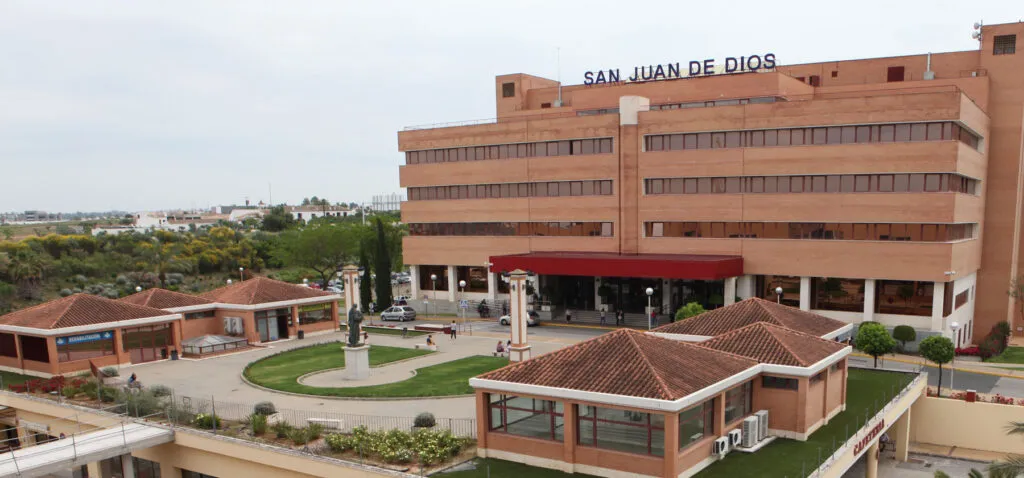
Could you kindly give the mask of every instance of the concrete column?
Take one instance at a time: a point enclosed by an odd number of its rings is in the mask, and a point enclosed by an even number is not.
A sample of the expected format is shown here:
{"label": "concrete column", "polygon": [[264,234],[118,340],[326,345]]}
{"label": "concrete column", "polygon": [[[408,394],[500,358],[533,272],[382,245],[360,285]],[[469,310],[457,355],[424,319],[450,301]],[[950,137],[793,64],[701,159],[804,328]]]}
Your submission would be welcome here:
{"label": "concrete column", "polygon": [[724,280],[724,305],[730,305],[735,303],[735,298],[737,294],[737,277],[729,277]]}
{"label": "concrete column", "polygon": [[500,278],[498,274],[491,272],[487,272],[488,294],[488,301],[492,304],[496,303],[497,298],[498,282]]}
{"label": "concrete column", "polygon": [[864,286],[865,290],[864,295],[863,321],[873,321],[876,305],[876,281],[873,279],[866,279]]}
{"label": "concrete column", "polygon": [[456,301],[458,296],[458,287],[457,270],[456,266],[447,266],[448,282],[448,300],[452,301]]}
{"label": "concrete column", "polygon": [[893,426],[895,444],[896,448],[896,461],[905,462],[908,460],[908,454],[910,438],[911,411],[912,407],[907,409],[904,413],[896,422]]}
{"label": "concrete column", "polygon": [[664,419],[664,431],[663,476],[668,477],[673,477],[677,476],[677,462],[679,454],[679,413],[667,413]]}
{"label": "concrete column", "polygon": [[531,357],[531,348],[528,343],[527,324],[528,313],[526,295],[526,283],[527,275],[525,271],[518,269],[510,273],[510,300],[511,334],[510,361],[516,362],[526,360]]}
{"label": "concrete column", "polygon": [[171,462],[167,461],[159,461],[160,473],[160,478],[182,478],[182,474],[180,469],[174,466]]}
{"label": "concrete column", "polygon": [[[662,300],[661,309],[662,313],[674,316],[675,311],[670,310],[671,308],[671,280],[667,279],[663,279],[661,282],[661,294]],[[668,323],[672,319],[665,319]]]}
{"label": "concrete column", "polygon": [[134,465],[131,454],[121,455],[122,468],[124,477],[128,478],[136,476],[134,468]]}
{"label": "concrete column", "polygon": [[410,299],[419,299],[420,297],[419,281],[420,277],[419,265],[411,265],[410,268]]}
{"label": "concrete column", "polygon": [[800,295],[799,308],[802,310],[810,310],[811,298],[811,277],[800,277]]}
{"label": "concrete column", "polygon": [[602,311],[602,298],[598,291],[599,291],[602,284],[602,277],[595,277],[594,284],[594,296],[595,310]]}
{"label": "concrete column", "polygon": [[[943,314],[943,308],[945,283],[935,281],[933,291],[931,326],[931,331],[943,333],[942,335],[947,336],[945,329]],[[951,283],[949,287],[953,287]]]}
{"label": "concrete column", "polygon": [[878,466],[878,441],[876,440],[868,449],[865,454],[866,458],[866,467],[865,474],[866,478],[877,478]]}
{"label": "concrete column", "polygon": [[749,299],[747,298],[755,297],[757,293],[756,288],[756,278],[752,275],[745,275],[737,277],[736,294],[741,300]]}
{"label": "concrete column", "polygon": [[88,475],[91,477],[102,477],[101,473],[100,468],[98,460],[97,462],[92,462],[87,464]]}

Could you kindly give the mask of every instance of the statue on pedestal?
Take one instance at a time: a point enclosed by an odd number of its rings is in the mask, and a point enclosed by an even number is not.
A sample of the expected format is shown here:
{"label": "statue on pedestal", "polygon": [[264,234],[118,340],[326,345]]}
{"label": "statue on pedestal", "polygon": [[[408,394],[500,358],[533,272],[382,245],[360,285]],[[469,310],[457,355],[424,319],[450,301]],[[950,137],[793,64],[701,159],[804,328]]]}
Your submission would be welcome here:
{"label": "statue on pedestal", "polygon": [[347,345],[350,347],[356,347],[360,345],[360,325],[363,320],[363,315],[356,305],[353,303],[348,315],[348,328],[349,336]]}

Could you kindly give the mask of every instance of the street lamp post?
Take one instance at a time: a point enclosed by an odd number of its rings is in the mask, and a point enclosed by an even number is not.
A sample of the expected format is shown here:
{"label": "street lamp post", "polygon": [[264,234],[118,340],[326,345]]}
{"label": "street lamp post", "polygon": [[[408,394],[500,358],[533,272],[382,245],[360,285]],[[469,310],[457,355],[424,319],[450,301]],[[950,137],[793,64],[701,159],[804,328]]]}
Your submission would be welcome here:
{"label": "street lamp post", "polygon": [[[431,279],[433,300],[436,305],[436,285],[437,275],[435,274],[431,274],[430,279]],[[429,316],[429,310],[426,310],[427,314],[428,318]],[[435,308],[436,310],[436,306],[435,304]]]}
{"label": "street lamp post", "polygon": [[458,284],[460,290],[459,299],[459,304],[461,321],[464,329],[465,317],[465,310],[462,306],[462,301],[464,297],[464,289],[466,285],[466,280],[460,280]]}
{"label": "street lamp post", "polygon": [[233,281],[231,279],[227,279],[226,281],[227,285],[231,285]]}
{"label": "street lamp post", "polygon": [[648,287],[645,292],[648,300],[647,313],[648,329],[650,330],[652,327],[652,322],[651,317],[652,313],[652,307],[651,302],[654,291],[654,288]]}
{"label": "street lamp post", "polygon": [[239,267],[240,279],[240,281],[244,281],[244,267]]}
{"label": "street lamp post", "polygon": [[775,292],[777,295],[777,303],[780,304],[781,302],[781,296],[783,293],[783,288],[781,287],[777,287],[775,288]]}
{"label": "street lamp post", "polygon": [[140,286],[136,286],[135,290],[137,291],[135,292],[140,292],[142,291],[142,287]]}
{"label": "street lamp post", "polygon": [[950,325],[953,333],[954,339],[954,354],[950,364],[950,385],[949,389],[951,394],[955,390],[954,386],[955,358],[955,349],[959,346],[958,335],[958,331],[960,327],[960,323],[953,321]]}

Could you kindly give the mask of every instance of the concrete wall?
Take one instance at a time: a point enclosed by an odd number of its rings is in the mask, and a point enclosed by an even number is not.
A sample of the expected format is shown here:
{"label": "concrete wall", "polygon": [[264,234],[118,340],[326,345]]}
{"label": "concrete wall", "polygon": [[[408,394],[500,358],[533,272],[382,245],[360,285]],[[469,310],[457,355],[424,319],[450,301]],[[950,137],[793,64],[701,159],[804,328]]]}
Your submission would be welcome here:
{"label": "concrete wall", "polygon": [[952,446],[1007,453],[1024,453],[1024,437],[1006,435],[1006,428],[1010,422],[1024,422],[1024,406],[992,404],[932,397],[923,397],[914,404],[911,413],[911,441],[948,446]]}

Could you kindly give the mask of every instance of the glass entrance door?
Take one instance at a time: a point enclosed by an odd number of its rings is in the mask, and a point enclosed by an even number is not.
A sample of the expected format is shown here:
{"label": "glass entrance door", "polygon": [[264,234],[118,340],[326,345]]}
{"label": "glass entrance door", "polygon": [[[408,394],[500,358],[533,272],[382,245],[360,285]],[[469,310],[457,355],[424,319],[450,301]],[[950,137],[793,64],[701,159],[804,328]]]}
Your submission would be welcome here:
{"label": "glass entrance door", "polygon": [[132,363],[142,363],[166,358],[167,346],[171,343],[170,332],[170,325],[165,323],[156,325],[122,329],[123,349],[130,354]]}

